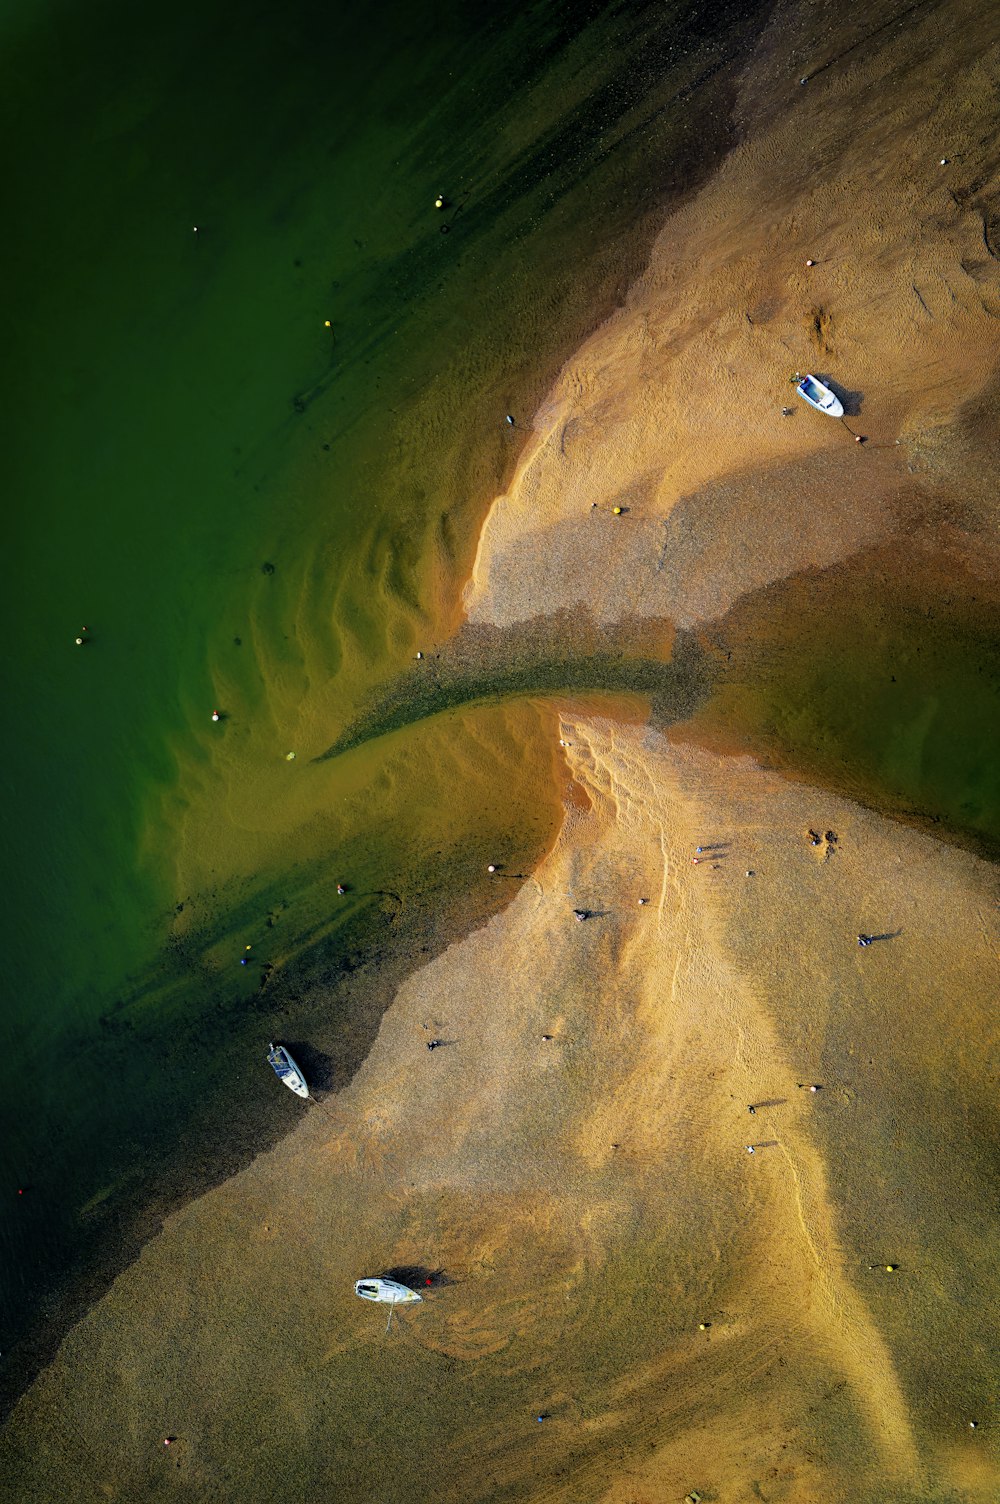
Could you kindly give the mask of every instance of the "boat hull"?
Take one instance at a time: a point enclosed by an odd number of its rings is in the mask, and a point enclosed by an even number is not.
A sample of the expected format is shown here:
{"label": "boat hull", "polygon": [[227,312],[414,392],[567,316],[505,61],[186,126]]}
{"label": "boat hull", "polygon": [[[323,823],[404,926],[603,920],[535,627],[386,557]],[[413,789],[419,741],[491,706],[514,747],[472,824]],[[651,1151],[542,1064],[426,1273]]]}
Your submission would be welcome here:
{"label": "boat hull", "polygon": [[797,393],[811,406],[816,410],[836,418],[844,416],[843,404],[833,391],[811,374],[807,374],[796,386]]}
{"label": "boat hull", "polygon": [[269,1047],[267,1058],[279,1080],[300,1098],[308,1098],[309,1090],[303,1074],[285,1047],[272,1044]]}
{"label": "boat hull", "polygon": [[394,1305],[401,1305],[421,1302],[422,1298],[420,1294],[397,1281],[383,1277],[370,1277],[358,1280],[355,1284],[355,1293],[361,1298],[379,1303],[386,1303]]}

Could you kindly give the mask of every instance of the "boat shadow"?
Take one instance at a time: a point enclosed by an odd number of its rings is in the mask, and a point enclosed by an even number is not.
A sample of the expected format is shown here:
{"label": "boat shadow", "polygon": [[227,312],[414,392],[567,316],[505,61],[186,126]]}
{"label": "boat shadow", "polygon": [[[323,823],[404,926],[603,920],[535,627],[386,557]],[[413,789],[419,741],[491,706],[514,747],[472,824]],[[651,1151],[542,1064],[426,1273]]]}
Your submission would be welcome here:
{"label": "boat shadow", "polygon": [[426,1288],[440,1288],[450,1286],[456,1283],[443,1269],[433,1269],[427,1266],[415,1265],[389,1267],[383,1270],[381,1277],[391,1279],[409,1288],[418,1292]]}
{"label": "boat shadow", "polygon": [[284,1044],[300,1068],[310,1089],[333,1090],[337,1084],[335,1062],[331,1056],[305,1041],[283,1040]]}
{"label": "boat shadow", "polygon": [[864,396],[862,391],[852,390],[847,388],[825,373],[815,372],[816,377],[838,397],[844,407],[844,417],[856,417],[860,415]]}

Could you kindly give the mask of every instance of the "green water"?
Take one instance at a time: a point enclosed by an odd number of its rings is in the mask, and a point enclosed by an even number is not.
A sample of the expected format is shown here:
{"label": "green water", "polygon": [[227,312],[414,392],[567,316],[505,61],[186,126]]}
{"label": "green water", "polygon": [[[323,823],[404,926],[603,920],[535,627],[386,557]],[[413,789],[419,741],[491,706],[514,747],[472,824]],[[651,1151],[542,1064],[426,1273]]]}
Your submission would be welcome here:
{"label": "green water", "polygon": [[[379,781],[310,765],[428,633],[440,632],[473,546],[477,519],[515,460],[521,436],[502,417],[530,413],[565,353],[626,290],[663,206],[711,168],[728,141],[728,62],[753,34],[753,15],[704,17],[692,6],[437,6],[432,18],[391,2],[354,14],[319,5],[231,7],[212,0],[163,8],[37,3],[0,24],[8,306],[3,387],[10,525],[5,603],[7,855],[5,1057],[24,1063],[7,1077],[1,1128],[2,1349],[49,1307],[55,1278],[93,1254],[110,1208],[141,1206],[172,1173],[179,1194],[226,1169],[221,1135],[251,1133],[238,1103],[208,1122],[207,1099],[259,1090],[238,1075],[272,1029],[315,1024],[308,983],[342,977],[379,951],[395,910],[380,892],[409,882],[416,930],[471,884],[470,832],[528,858],[548,840],[548,779],[526,768],[520,800],[455,807],[436,846],[399,826],[422,757],[440,763],[441,747],[419,745]],[[518,761],[466,718],[451,727],[490,785]],[[265,937],[269,954],[300,968],[277,1004],[256,970]],[[356,899],[336,917],[330,854],[353,874]],[[248,935],[257,946],[251,975],[237,965]],[[203,875],[198,892],[182,891],[181,871]]]}
{"label": "green water", "polygon": [[1000,743],[1000,647],[994,591],[953,563],[939,571],[925,548],[903,538],[832,568],[787,579],[738,603],[710,633],[717,660],[725,658],[711,699],[687,727],[688,734],[749,751],[772,765],[965,844],[994,859],[1000,854],[1000,772],[995,749]]}

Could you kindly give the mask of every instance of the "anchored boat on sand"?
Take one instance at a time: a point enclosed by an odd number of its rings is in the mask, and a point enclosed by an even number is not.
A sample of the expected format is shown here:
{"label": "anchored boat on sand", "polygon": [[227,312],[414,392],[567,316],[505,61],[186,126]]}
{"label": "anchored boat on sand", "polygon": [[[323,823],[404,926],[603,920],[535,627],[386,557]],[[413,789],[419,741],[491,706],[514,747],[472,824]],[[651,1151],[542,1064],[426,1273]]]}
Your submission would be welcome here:
{"label": "anchored boat on sand", "polygon": [[355,1284],[355,1293],[361,1298],[381,1303],[400,1305],[420,1302],[422,1298],[420,1294],[401,1283],[388,1277],[370,1277],[358,1280]]}
{"label": "anchored boat on sand", "polygon": [[796,383],[796,390],[803,399],[817,410],[837,418],[844,416],[843,404],[833,391],[812,374],[808,374]]}
{"label": "anchored boat on sand", "polygon": [[304,1076],[286,1048],[272,1042],[269,1046],[267,1058],[279,1079],[291,1090],[300,1097],[306,1098],[310,1095]]}
{"label": "anchored boat on sand", "polygon": [[422,1296],[399,1281],[386,1277],[371,1277],[358,1280],[355,1284],[355,1292],[360,1298],[389,1305],[389,1313],[386,1328],[388,1334],[394,1312],[398,1306],[422,1302]]}

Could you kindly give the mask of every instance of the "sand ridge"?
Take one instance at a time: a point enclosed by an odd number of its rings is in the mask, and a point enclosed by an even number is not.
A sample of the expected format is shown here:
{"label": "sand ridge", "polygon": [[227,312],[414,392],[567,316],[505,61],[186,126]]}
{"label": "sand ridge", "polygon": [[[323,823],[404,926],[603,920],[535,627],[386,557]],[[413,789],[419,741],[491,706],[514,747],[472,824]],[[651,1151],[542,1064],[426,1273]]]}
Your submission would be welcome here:
{"label": "sand ridge", "polygon": [[[948,1187],[949,1213],[983,1225],[980,1261],[949,1291],[938,1278],[951,1253],[935,1206],[956,1140],[974,1165],[986,1146],[969,1136],[964,1110],[986,1086],[995,957],[995,872],[972,857],[747,763],[671,745],[658,732],[567,715],[561,729],[568,774],[588,797],[570,802],[560,843],[504,911],[405,982],[354,1082],[250,1168],[178,1214],[77,1329],[15,1414],[4,1445],[7,1476],[27,1480],[19,1499],[52,1499],[69,1476],[99,1497],[156,1499],[178,1486],[263,1500],[289,1485],[386,1499],[629,1498],[619,1478],[642,1479],[643,1498],[668,1501],[696,1485],[724,1500],[776,1499],[932,1499],[977,1465],[994,1486],[1000,1477],[990,1433],[968,1431],[968,1403],[988,1404],[989,1346],[970,1341],[993,1271],[988,1212],[974,1175]],[[887,1156],[858,1148],[904,1105],[923,1056],[889,1034],[863,1079],[843,1037],[885,1008],[887,986],[922,1013],[923,926],[941,964],[962,973],[965,1028],[927,1051],[927,1074],[949,1084],[953,1118]],[[436,1282],[394,1333],[351,1293],[351,1281],[378,1268],[426,1269]],[[909,1240],[904,1251],[870,1242],[858,1200],[880,1209],[887,1169],[906,1172]],[[894,901],[905,918],[901,936],[861,953],[853,929]],[[818,806],[839,835],[835,853],[820,863],[805,836]],[[944,1364],[912,1318],[929,1305],[950,1337]],[[816,979],[787,953],[791,924],[798,954],[821,958]],[[180,1437],[169,1465],[158,1432]],[[955,1496],[986,1504],[986,1483]],[[919,1376],[932,1363],[937,1377],[923,1396]],[[897,1276],[867,1266],[899,1260]]]}

